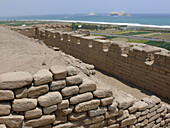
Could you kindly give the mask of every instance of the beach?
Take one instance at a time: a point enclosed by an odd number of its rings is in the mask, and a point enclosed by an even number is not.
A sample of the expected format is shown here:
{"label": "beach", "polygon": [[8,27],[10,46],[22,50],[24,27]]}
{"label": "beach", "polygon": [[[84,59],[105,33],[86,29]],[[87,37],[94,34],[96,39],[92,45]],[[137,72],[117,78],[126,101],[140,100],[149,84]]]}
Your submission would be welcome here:
{"label": "beach", "polygon": [[116,16],[108,16],[108,14],[97,14],[93,16],[90,16],[86,14],[69,14],[67,15],[47,15],[33,16],[29,16],[11,17],[0,17],[0,20],[12,20],[27,21],[32,20],[32,21],[36,20],[41,21],[52,21],[59,22],[74,23],[78,23],[76,22],[82,23],[99,24],[118,25],[124,25],[136,27],[142,27],[161,28],[170,28],[170,15],[168,14],[164,15],[156,14],[133,14],[130,16],[124,16],[120,17]]}

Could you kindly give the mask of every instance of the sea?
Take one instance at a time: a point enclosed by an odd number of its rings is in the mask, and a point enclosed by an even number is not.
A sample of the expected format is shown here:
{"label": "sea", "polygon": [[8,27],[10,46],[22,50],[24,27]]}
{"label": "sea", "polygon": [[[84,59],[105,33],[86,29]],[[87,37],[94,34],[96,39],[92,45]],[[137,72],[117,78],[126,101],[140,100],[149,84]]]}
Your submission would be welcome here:
{"label": "sea", "polygon": [[66,14],[62,15],[45,15],[27,16],[9,17],[0,17],[0,20],[33,20],[52,21],[67,22],[71,22],[92,23],[103,24],[122,25],[135,26],[144,27],[151,27],[166,28],[170,28],[170,14],[132,14],[129,16],[121,16],[123,17],[115,16],[110,16],[107,14],[98,14],[91,16],[90,16],[87,14]]}

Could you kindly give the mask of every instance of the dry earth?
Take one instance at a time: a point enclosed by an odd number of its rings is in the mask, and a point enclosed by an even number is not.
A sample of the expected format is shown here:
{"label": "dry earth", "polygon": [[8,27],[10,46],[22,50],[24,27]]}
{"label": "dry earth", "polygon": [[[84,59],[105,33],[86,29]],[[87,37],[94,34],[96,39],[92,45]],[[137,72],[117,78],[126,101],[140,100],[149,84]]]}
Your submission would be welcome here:
{"label": "dry earth", "polygon": [[[26,37],[16,32],[12,31],[6,27],[0,26],[0,74],[7,72],[18,71],[27,71],[33,74],[37,72],[38,70],[43,69],[49,68],[52,66],[57,65],[61,65],[65,66],[67,65],[71,65],[77,68],[80,74],[84,77],[88,77],[89,76],[86,75],[88,71],[87,67],[90,65],[84,63],[80,60],[76,59],[73,57],[69,55],[64,54],[62,51],[54,51],[53,49],[49,48],[41,42],[37,40]],[[152,94],[146,91],[135,87],[126,83],[124,83],[113,77],[102,73],[102,72],[98,71],[97,70],[95,75],[91,75],[89,78],[95,81],[96,82],[99,89],[109,89],[113,91],[114,96],[119,97],[120,95],[126,97],[131,97],[131,95],[138,99],[140,99],[147,96]]]}

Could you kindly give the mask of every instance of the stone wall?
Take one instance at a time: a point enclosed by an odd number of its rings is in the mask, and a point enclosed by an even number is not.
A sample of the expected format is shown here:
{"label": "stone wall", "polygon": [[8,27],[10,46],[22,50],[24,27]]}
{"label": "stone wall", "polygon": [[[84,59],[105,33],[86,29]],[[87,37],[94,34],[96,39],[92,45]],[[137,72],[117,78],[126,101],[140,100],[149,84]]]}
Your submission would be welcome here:
{"label": "stone wall", "polygon": [[[37,28],[36,35],[32,36],[40,40],[43,40],[46,45],[51,46],[59,47],[63,51],[66,53],[78,58],[87,63],[93,64],[96,68],[111,74],[126,81],[150,91],[156,94],[165,98],[170,99],[170,52],[164,49],[143,44],[127,43],[115,42],[107,40],[101,39],[103,38],[98,39],[98,37],[89,36],[85,36],[80,34],[78,35],[74,32],[64,32],[58,31],[54,29],[52,30],[41,28]],[[31,31],[35,31],[34,29]]]}
{"label": "stone wall", "polygon": [[29,26],[23,27],[19,26],[13,27],[11,29],[16,31],[31,38],[33,37],[34,39],[36,34],[37,35],[39,33],[38,28],[41,28],[41,30],[48,29],[46,30],[50,30],[55,29],[56,31],[71,32],[72,30],[72,26],[67,24],[38,24],[40,25]]}
{"label": "stone wall", "polygon": [[32,76],[29,72],[14,72],[2,74],[0,76],[0,127],[3,128],[61,128],[104,128],[102,127],[115,128],[158,128],[162,127],[163,128],[170,126],[170,106],[163,105],[160,99],[155,96],[151,96],[140,100],[136,100],[129,98],[125,98],[123,97],[116,100],[111,91],[107,90],[97,90],[96,84],[88,78],[84,79],[79,75],[74,67],[70,66],[65,68],[61,66],[55,66],[48,69],[44,69],[39,71]]}

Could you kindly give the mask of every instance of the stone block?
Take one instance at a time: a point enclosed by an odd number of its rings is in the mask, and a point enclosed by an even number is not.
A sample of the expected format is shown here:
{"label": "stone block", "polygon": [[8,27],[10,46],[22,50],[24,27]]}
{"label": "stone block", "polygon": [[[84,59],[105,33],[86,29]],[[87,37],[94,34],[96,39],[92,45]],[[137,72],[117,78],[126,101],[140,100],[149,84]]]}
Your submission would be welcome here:
{"label": "stone block", "polygon": [[50,124],[52,124],[55,120],[55,116],[53,115],[43,115],[42,117],[37,119],[29,120],[25,122],[26,126],[33,127],[37,127],[44,126]]}
{"label": "stone block", "polygon": [[104,120],[104,116],[102,115],[100,116],[93,117],[91,118],[87,118],[83,120],[83,122],[86,126],[87,125],[98,123],[103,121]]}
{"label": "stone block", "polygon": [[106,113],[107,112],[107,108],[101,107],[99,107],[96,109],[88,111],[89,118],[90,117],[92,117],[102,115]]}
{"label": "stone block", "polygon": [[148,104],[142,101],[138,101],[133,104],[137,106],[138,106],[138,110],[142,111],[147,109],[148,108]]}
{"label": "stone block", "polygon": [[61,90],[61,92],[63,96],[71,96],[75,94],[78,94],[79,90],[78,86],[72,86],[70,87],[65,87],[65,88]]}
{"label": "stone block", "polygon": [[101,98],[112,97],[113,95],[112,91],[108,90],[97,90],[93,92],[94,97],[99,98]]}
{"label": "stone block", "polygon": [[77,75],[77,71],[75,67],[71,66],[67,66],[66,68],[67,74],[68,76],[72,76]]}
{"label": "stone block", "polygon": [[0,124],[0,128],[7,128],[5,124]]}
{"label": "stone block", "polygon": [[170,117],[169,119],[165,119],[165,124],[166,124],[170,125],[169,123],[170,121]]}
{"label": "stone block", "polygon": [[115,111],[117,109],[118,103],[116,102],[112,102],[112,104],[108,106],[108,110],[113,111]]}
{"label": "stone block", "polygon": [[141,116],[141,112],[135,112],[134,114],[136,118],[140,117]]}
{"label": "stone block", "polygon": [[5,124],[7,128],[21,128],[24,118],[24,116],[16,115],[12,115],[8,116],[4,116],[0,117],[0,124]]}
{"label": "stone block", "polygon": [[114,125],[111,125],[107,128],[119,128],[119,124],[112,124]]}
{"label": "stone block", "polygon": [[153,128],[153,126],[155,123],[155,121],[151,121],[153,122],[148,123],[146,127],[147,128]]}
{"label": "stone block", "polygon": [[145,115],[149,113],[149,109],[147,109],[141,112],[141,116]]}
{"label": "stone block", "polygon": [[158,105],[153,106],[155,107],[150,108],[149,112],[152,112],[158,109]]}
{"label": "stone block", "polygon": [[156,115],[156,111],[154,111],[152,112],[147,114],[147,118],[151,118],[152,116]]}
{"label": "stone block", "polygon": [[111,125],[116,123],[116,121],[115,117],[108,119],[108,125]]}
{"label": "stone block", "polygon": [[38,101],[41,106],[46,107],[50,106],[55,105],[62,102],[62,96],[59,92],[55,91],[57,92],[49,92],[46,94],[42,96],[38,97]]}
{"label": "stone block", "polygon": [[79,124],[72,122],[66,122],[68,123],[60,124],[59,125],[52,127],[55,128],[79,128],[77,127],[78,125]]}
{"label": "stone block", "polygon": [[52,124],[54,125],[58,125],[58,124],[67,122],[67,116],[57,116],[54,123]]}
{"label": "stone block", "polygon": [[138,123],[136,124],[135,125],[136,128],[141,128],[141,123]]}
{"label": "stone block", "polygon": [[145,97],[147,98],[144,98],[141,100],[148,104],[148,108],[151,108],[155,106],[156,104],[154,100],[153,102],[153,98],[149,97]]}
{"label": "stone block", "polygon": [[106,119],[115,117],[116,116],[120,115],[119,110],[117,109],[113,111],[108,111],[105,113],[105,117]]}
{"label": "stone block", "polygon": [[163,117],[166,119],[170,118],[170,113],[168,113]]}
{"label": "stone block", "polygon": [[98,108],[100,104],[100,100],[96,100],[98,99],[94,100],[93,100],[81,103],[75,106],[75,112],[77,112],[78,113],[87,111]]}
{"label": "stone block", "polygon": [[94,124],[89,125],[88,128],[103,128],[106,124],[106,122],[105,121],[101,121],[101,122]]}
{"label": "stone block", "polygon": [[123,118],[124,120],[123,115],[120,115],[116,117],[116,121],[119,122],[123,120]]}
{"label": "stone block", "polygon": [[168,104],[165,105],[167,109],[168,114],[169,112],[170,114],[170,105]]}
{"label": "stone block", "polygon": [[137,121],[135,116],[134,115],[130,115],[127,119],[124,119],[121,123],[121,127],[126,127],[124,126],[135,124]]}
{"label": "stone block", "polygon": [[161,114],[159,113],[155,115],[150,118],[149,117],[149,122],[151,122],[159,118]]}
{"label": "stone block", "polygon": [[43,85],[39,86],[33,86],[28,89],[28,97],[37,97],[46,93],[49,91],[48,85]]}
{"label": "stone block", "polygon": [[160,125],[163,126],[166,124],[165,120],[161,121]]}
{"label": "stone block", "polygon": [[37,109],[30,110],[25,112],[24,115],[25,119],[28,119],[26,120],[30,119],[34,119],[38,118],[42,116],[42,110],[39,108],[35,108]]}
{"label": "stone block", "polygon": [[48,107],[43,108],[43,113],[45,114],[49,114],[57,110],[57,105],[53,105]]}
{"label": "stone block", "polygon": [[86,101],[93,99],[93,94],[90,92],[86,93],[80,94],[76,96],[70,98],[70,104],[76,104]]}
{"label": "stone block", "polygon": [[0,90],[0,101],[11,100],[13,100],[14,99],[14,95],[13,91],[9,90]]}
{"label": "stone block", "polygon": [[16,89],[21,88],[23,87],[31,84],[33,79],[31,74],[27,72],[9,72],[11,73],[7,73],[0,75],[0,89]]}
{"label": "stone block", "polygon": [[15,111],[26,111],[36,108],[37,104],[37,100],[35,99],[31,99],[25,98],[23,99],[15,99],[12,104],[12,110]]}
{"label": "stone block", "polygon": [[0,116],[10,115],[8,114],[10,114],[11,106],[9,102],[0,102]]}
{"label": "stone block", "polygon": [[114,98],[113,97],[109,97],[107,98],[101,99],[101,106],[106,106],[112,104]]}
{"label": "stone block", "polygon": [[148,124],[148,119],[146,119],[140,123],[140,126],[143,127]]}
{"label": "stone block", "polygon": [[27,98],[28,90],[25,86],[24,88],[22,88],[14,90],[16,98],[18,99]]}
{"label": "stone block", "polygon": [[52,72],[54,79],[55,80],[61,80],[66,78],[67,74],[66,68],[63,66],[54,66],[50,68],[51,73]]}
{"label": "stone block", "polygon": [[147,117],[145,114],[144,116],[140,116],[138,119],[138,122],[140,122],[146,119]]}
{"label": "stone block", "polygon": [[60,116],[65,116],[72,113],[72,112],[74,108],[74,106],[69,106],[71,107],[64,109],[58,110],[57,109],[55,113],[57,117]]}
{"label": "stone block", "polygon": [[159,113],[163,112],[166,108],[166,107],[167,106],[163,105],[159,108],[158,108],[156,112]]}
{"label": "stone block", "polygon": [[92,81],[88,79],[84,79],[83,82],[79,87],[79,93],[83,93],[88,92],[96,91],[96,84]]}
{"label": "stone block", "polygon": [[55,91],[53,90],[58,90],[62,89],[66,87],[66,81],[64,80],[60,80],[56,81],[52,81],[52,83],[50,85],[50,90]]}
{"label": "stone block", "polygon": [[48,83],[52,81],[53,80],[52,76],[53,76],[51,72],[47,69],[43,69],[39,71],[33,75],[34,81],[34,85],[40,85]]}
{"label": "stone block", "polygon": [[123,119],[125,119],[129,117],[129,111],[128,110],[124,110],[123,113]]}
{"label": "stone block", "polygon": [[66,78],[66,84],[69,85],[78,85],[82,83],[83,81],[82,77],[78,75],[74,76],[71,76]]}
{"label": "stone block", "polygon": [[128,108],[129,112],[129,113],[133,113],[137,111],[138,110],[138,106],[134,105]]}
{"label": "stone block", "polygon": [[87,114],[86,112],[81,112],[83,113],[73,113],[69,115],[68,114],[68,118],[69,120],[74,122],[75,121],[79,121],[85,118],[86,118]]}
{"label": "stone block", "polygon": [[58,104],[58,109],[64,109],[69,107],[69,102],[67,98],[66,100],[62,100],[62,102]]}
{"label": "stone block", "polygon": [[158,118],[156,121],[157,124],[161,122],[162,120],[162,118]]}
{"label": "stone block", "polygon": [[52,128],[51,124],[47,125],[39,127],[37,128]]}
{"label": "stone block", "polygon": [[117,100],[118,106],[118,108],[125,109],[133,105],[135,100],[133,98],[129,97],[122,97],[124,98],[119,98],[121,99]]}
{"label": "stone block", "polygon": [[167,109],[165,109],[162,113],[161,111],[161,116],[165,116],[167,112]]}
{"label": "stone block", "polygon": [[159,104],[161,101],[159,98],[154,95],[152,95],[151,98],[156,104]]}
{"label": "stone block", "polygon": [[153,128],[160,128],[160,123],[156,124],[155,125],[154,123]]}

